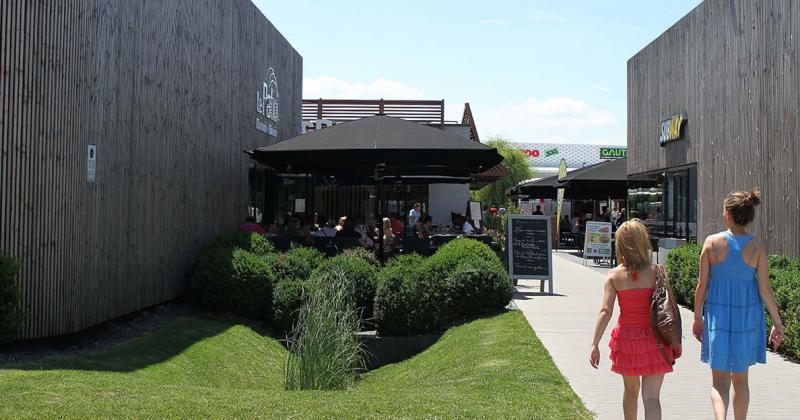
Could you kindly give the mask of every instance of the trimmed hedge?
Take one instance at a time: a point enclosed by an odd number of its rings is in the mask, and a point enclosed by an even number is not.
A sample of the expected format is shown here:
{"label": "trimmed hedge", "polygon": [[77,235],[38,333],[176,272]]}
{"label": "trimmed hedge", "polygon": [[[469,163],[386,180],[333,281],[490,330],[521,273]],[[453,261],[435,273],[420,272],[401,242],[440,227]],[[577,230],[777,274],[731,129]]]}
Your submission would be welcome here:
{"label": "trimmed hedge", "polygon": [[[769,277],[784,326],[786,336],[778,352],[797,358],[800,357],[800,258],[793,258],[785,256],[769,256]],[[694,304],[695,290],[699,273],[699,267],[701,246],[697,244],[691,244],[674,249],[669,253],[665,266],[678,301],[692,309]],[[771,317],[765,309],[769,331],[772,325]]]}
{"label": "trimmed hedge", "polygon": [[303,281],[295,280],[281,280],[274,286],[272,303],[273,307],[273,314],[272,324],[278,331],[288,332],[292,329],[297,318],[299,310],[304,302],[305,285]]}
{"label": "trimmed hedge", "polygon": [[272,299],[272,287],[276,280],[274,267],[269,258],[236,247],[226,246],[216,246],[204,252],[192,277],[190,290],[192,299],[208,309],[226,311],[258,319],[269,319]]}
{"label": "trimmed hedge", "polygon": [[426,259],[419,257],[405,256],[391,260],[380,276],[379,291],[376,295],[376,316],[379,332],[386,334],[409,335],[433,331],[444,327],[453,322],[474,318],[481,315],[502,310],[512,298],[511,279],[501,261],[487,245],[471,239],[456,239],[443,246],[432,256]]}
{"label": "trimmed hedge", "polygon": [[362,318],[371,317],[373,313],[378,271],[375,267],[364,259],[354,255],[340,255],[326,260],[311,275],[310,280],[316,281],[336,274],[337,270],[341,270],[350,283],[353,285],[355,296],[354,296],[356,308],[360,309]]}
{"label": "trimmed hedge", "polygon": [[423,265],[425,261],[423,257],[417,254],[409,254],[392,258],[378,276],[378,286],[376,292],[374,317],[380,334],[399,336],[416,334],[437,329],[440,325],[441,315],[441,293],[443,286],[441,279],[423,276]]}
{"label": "trimmed hedge", "polygon": [[277,271],[278,281],[306,281],[310,276],[325,260],[325,256],[319,251],[313,248],[301,247],[297,247],[278,255],[276,260],[277,264],[276,269]]}
{"label": "trimmed hedge", "polygon": [[474,260],[459,265],[455,271],[445,279],[445,307],[447,311],[445,318],[452,320],[467,319],[498,311],[508,305],[513,296],[513,292],[510,276],[502,263],[490,260]]}
{"label": "trimmed hedge", "polygon": [[4,251],[0,250],[0,343],[12,341],[19,332],[26,314],[22,309],[22,297],[21,290],[15,279],[20,267],[19,260],[9,255]]}
{"label": "trimmed hedge", "polygon": [[380,269],[381,264],[374,252],[368,249],[361,247],[356,247],[354,248],[349,248],[344,250],[341,254],[347,256],[354,256],[363,259],[375,267]]}

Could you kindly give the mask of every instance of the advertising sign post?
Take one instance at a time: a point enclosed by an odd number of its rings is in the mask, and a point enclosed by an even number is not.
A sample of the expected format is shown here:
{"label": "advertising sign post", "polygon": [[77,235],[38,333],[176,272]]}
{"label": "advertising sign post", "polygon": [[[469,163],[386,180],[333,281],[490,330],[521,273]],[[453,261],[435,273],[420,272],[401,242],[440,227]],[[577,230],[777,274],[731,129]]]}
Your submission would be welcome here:
{"label": "advertising sign post", "polygon": [[587,258],[597,257],[602,258],[611,258],[612,254],[611,250],[612,242],[611,236],[612,232],[612,227],[611,223],[605,222],[598,222],[590,221],[586,223],[586,228],[584,244],[584,266]]}

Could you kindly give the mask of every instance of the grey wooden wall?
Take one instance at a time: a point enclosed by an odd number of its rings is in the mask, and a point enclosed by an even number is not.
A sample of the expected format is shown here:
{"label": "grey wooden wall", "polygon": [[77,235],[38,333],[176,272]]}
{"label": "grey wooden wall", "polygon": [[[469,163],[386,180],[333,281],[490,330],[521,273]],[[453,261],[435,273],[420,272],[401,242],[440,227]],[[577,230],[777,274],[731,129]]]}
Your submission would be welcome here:
{"label": "grey wooden wall", "polygon": [[[698,163],[698,217],[699,239],[724,228],[721,216],[722,202],[730,191],[758,187],[764,195],[753,228],[754,233],[769,245],[770,252],[800,255],[800,85],[800,2],[776,0],[751,1],[707,0],[628,61],[628,173],[636,174],[684,164]],[[660,121],[685,109],[688,116],[684,139],[659,147]]]}
{"label": "grey wooden wall", "polygon": [[[299,134],[301,119],[302,58],[249,0],[55,0],[51,1],[7,0],[0,5],[2,82],[0,86],[2,153],[0,157],[0,247],[23,261],[20,278],[30,315],[22,337],[43,337],[73,332],[101,322],[178,296],[184,291],[186,275],[200,246],[219,233],[235,229],[247,214],[249,158],[241,151]],[[276,72],[280,96],[278,139],[256,130],[256,96],[271,66]],[[96,183],[87,182],[86,156],[88,144],[97,144]]]}

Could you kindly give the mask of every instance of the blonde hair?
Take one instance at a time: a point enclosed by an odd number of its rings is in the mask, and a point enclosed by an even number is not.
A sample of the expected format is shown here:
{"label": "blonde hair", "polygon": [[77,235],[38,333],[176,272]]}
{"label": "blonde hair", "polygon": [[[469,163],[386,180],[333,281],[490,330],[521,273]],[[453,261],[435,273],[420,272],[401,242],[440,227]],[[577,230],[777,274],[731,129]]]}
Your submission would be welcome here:
{"label": "blonde hair", "polygon": [[647,228],[640,219],[634,218],[622,224],[617,230],[615,236],[615,249],[617,257],[624,267],[629,271],[636,271],[645,269],[651,265],[651,245]]}

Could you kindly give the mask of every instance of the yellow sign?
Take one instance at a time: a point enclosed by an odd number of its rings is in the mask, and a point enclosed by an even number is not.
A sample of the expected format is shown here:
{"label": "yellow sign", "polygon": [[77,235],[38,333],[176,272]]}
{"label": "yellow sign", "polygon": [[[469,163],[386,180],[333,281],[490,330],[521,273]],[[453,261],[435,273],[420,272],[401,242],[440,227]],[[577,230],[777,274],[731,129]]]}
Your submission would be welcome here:
{"label": "yellow sign", "polygon": [[[556,232],[560,232],[561,215],[563,203],[564,192],[564,188],[559,188],[557,191],[557,199]],[[567,165],[566,161],[563,157],[560,162],[558,176],[559,180],[564,178],[567,174]],[[556,248],[558,244],[558,241],[556,241]]]}
{"label": "yellow sign", "polygon": [[673,116],[661,122],[660,141],[661,146],[664,146],[667,142],[679,139],[683,137],[683,129],[685,124],[688,120],[684,112]]}

